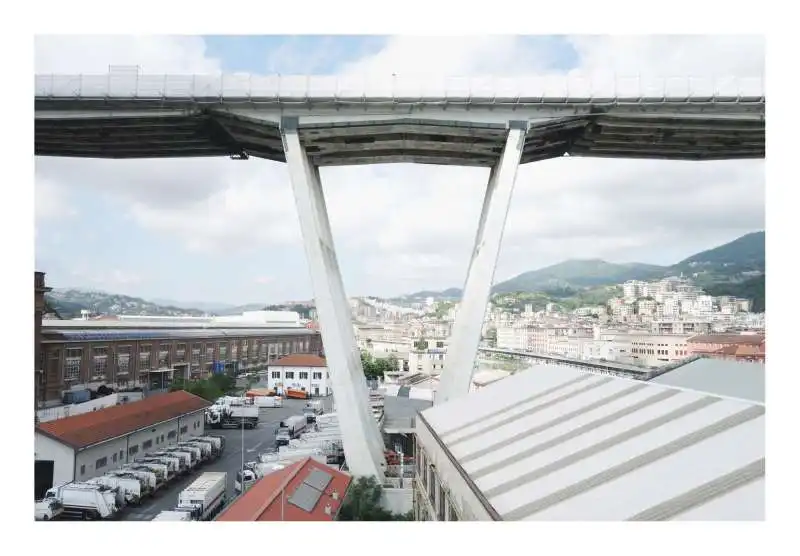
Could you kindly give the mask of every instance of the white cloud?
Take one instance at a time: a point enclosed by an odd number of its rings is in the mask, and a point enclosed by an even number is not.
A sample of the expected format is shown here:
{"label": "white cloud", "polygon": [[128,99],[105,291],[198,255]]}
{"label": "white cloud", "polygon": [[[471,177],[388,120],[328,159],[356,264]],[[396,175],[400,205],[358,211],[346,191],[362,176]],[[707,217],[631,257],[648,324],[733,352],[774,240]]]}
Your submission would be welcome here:
{"label": "white cloud", "polygon": [[[644,258],[652,261],[683,255],[764,226],[764,161],[697,163],[566,158],[521,167],[502,248],[498,278],[572,257],[605,257],[617,260]],[[468,261],[488,171],[484,169],[399,165],[322,169],[322,175],[337,248],[357,254],[365,291],[350,293],[394,293],[408,289],[461,285]],[[39,193],[48,189],[78,187],[101,190],[129,199],[133,220],[147,229],[181,238],[192,251],[213,253],[262,250],[278,243],[303,248],[286,166],[266,161],[233,162],[228,160],[105,161],[37,159],[37,216],[57,212]],[[566,37],[578,57],[577,75],[611,70],[622,75],[761,76],[764,64],[764,40],[759,37],[591,37]],[[402,37],[390,39],[383,51],[343,67],[347,75],[420,74],[424,75],[529,74],[546,70],[565,55],[556,49],[558,41],[534,41],[511,37],[454,38],[442,39]],[[147,73],[215,72],[220,63],[207,57],[201,38],[113,37],[96,39],[54,38],[36,40],[36,69],[42,72],[106,71],[108,64],[139,64]],[[292,277],[275,275],[275,280],[286,281]]]}

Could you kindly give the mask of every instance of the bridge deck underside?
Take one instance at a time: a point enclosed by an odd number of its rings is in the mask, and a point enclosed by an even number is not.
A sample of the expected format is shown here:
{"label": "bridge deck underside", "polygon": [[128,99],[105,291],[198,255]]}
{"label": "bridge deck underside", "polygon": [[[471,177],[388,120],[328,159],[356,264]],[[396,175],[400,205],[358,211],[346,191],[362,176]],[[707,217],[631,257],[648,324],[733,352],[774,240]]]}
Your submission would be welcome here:
{"label": "bridge deck underside", "polygon": [[[269,119],[240,116],[227,111],[208,109],[181,110],[168,115],[128,112],[122,116],[100,110],[78,113],[69,108],[52,117],[48,116],[48,110],[58,110],[58,104],[37,101],[37,117],[35,121],[35,155],[116,159],[213,156],[254,157],[285,162],[278,123]],[[615,157],[690,160],[710,160],[765,157],[765,121],[757,118],[737,119],[712,112],[692,114],[690,118],[667,114],[607,113],[595,109],[593,114],[560,116],[533,122],[526,138],[521,162],[526,163],[563,156]],[[506,130],[503,124],[469,122],[467,111],[454,120],[398,118],[329,123],[300,123],[300,138],[315,165],[328,166],[386,163],[415,163],[489,167],[497,163],[505,141]],[[508,119],[522,119],[511,112]]]}

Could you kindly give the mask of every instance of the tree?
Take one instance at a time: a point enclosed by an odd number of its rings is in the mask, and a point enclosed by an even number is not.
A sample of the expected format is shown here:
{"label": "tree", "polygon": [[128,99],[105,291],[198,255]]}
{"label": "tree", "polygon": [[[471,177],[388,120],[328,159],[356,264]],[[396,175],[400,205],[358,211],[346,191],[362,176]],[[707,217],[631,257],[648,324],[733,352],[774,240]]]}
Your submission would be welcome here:
{"label": "tree", "polygon": [[397,366],[396,357],[393,362],[391,357],[386,359],[373,357],[369,352],[362,350],[361,357],[363,372],[368,379],[379,379],[383,378],[386,372],[397,370]]}
{"label": "tree", "polygon": [[413,511],[406,514],[394,514],[381,507],[382,487],[373,476],[366,477],[362,476],[357,478],[351,483],[337,517],[337,521],[400,521],[413,520]]}

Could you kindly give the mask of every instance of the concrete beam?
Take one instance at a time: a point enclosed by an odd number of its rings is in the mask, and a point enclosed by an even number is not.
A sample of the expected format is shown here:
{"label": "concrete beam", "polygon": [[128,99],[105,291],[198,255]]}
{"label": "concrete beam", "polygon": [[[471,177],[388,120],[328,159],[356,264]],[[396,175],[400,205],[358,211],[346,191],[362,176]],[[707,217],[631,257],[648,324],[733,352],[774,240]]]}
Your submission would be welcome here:
{"label": "concrete beam", "polygon": [[342,433],[342,439],[349,470],[354,475],[374,476],[382,482],[384,465],[382,439],[376,422],[369,407],[366,382],[361,365],[360,356],[350,318],[350,309],[339,270],[318,169],[312,165],[298,134],[297,119],[288,118],[282,122],[281,132],[311,277],[331,383]]}
{"label": "concrete beam", "polygon": [[474,246],[460,305],[454,325],[444,370],[441,375],[436,404],[467,395],[469,391],[479,344],[483,322],[493,280],[504,229],[524,145],[528,122],[511,122],[500,161],[491,171],[485,195]]}

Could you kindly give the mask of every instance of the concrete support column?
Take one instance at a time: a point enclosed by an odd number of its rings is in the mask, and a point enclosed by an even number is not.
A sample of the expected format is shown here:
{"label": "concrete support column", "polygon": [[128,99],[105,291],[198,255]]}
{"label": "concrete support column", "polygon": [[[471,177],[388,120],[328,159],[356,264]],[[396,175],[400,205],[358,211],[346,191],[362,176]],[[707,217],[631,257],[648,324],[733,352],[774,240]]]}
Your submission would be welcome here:
{"label": "concrete support column", "polygon": [[282,120],[281,129],[284,148],[308,262],[328,368],[342,434],[342,440],[349,469],[352,475],[374,476],[382,483],[384,462],[381,436],[376,422],[372,417],[366,393],[366,384],[351,322],[349,307],[337,261],[318,169],[310,161],[299,137],[296,117]]}
{"label": "concrete support column", "polygon": [[492,168],[484,199],[473,250],[460,304],[449,343],[446,361],[435,400],[437,404],[466,395],[469,391],[486,311],[507,216],[529,122],[510,122],[505,145],[499,163]]}

